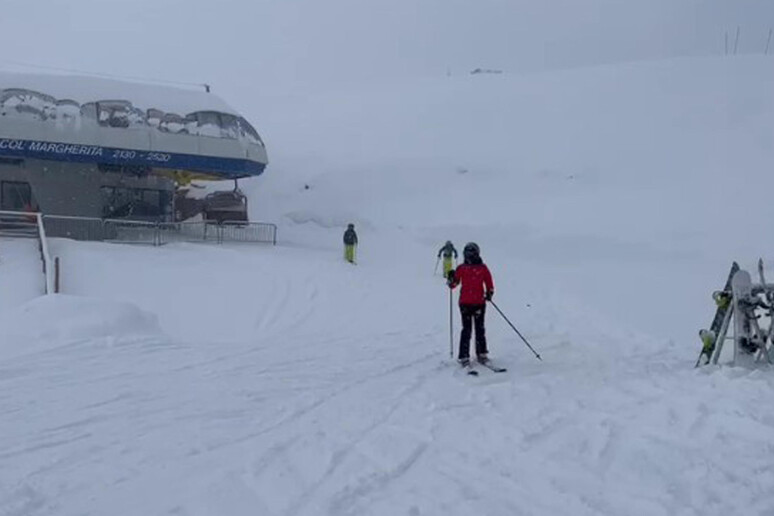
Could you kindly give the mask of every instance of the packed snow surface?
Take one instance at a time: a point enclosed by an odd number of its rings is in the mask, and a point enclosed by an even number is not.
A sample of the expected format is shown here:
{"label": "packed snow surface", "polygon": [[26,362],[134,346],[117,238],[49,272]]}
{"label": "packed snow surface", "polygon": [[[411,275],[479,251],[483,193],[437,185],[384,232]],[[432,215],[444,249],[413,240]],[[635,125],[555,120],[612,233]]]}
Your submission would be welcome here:
{"label": "packed snow surface", "polygon": [[[51,240],[51,254],[61,257],[63,295],[34,300],[20,291],[0,291],[0,415],[0,515],[472,515],[766,515],[774,513],[774,375],[768,368],[692,367],[701,346],[695,333],[712,319],[711,291],[721,286],[733,258],[751,270],[759,255],[774,270],[774,250],[766,237],[774,209],[770,201],[774,70],[766,59],[650,63],[519,77],[505,75],[385,85],[375,90],[285,97],[256,107],[278,159],[269,174],[250,183],[252,218],[280,223],[279,246],[181,244],[155,248]],[[544,357],[538,362],[493,309],[486,313],[491,356],[509,372],[468,377],[449,359],[449,291],[433,270],[438,250],[445,240],[478,242],[496,281],[495,301]],[[356,267],[342,261],[341,235],[349,221],[356,223],[361,243]],[[0,283],[12,275],[0,246]],[[460,323],[453,305],[455,341]]]}

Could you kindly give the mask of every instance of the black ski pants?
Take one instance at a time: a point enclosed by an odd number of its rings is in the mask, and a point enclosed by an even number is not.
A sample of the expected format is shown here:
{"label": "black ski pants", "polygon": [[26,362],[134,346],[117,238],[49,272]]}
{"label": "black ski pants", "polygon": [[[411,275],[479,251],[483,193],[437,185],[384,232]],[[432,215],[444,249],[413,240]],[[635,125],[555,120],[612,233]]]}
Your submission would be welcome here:
{"label": "black ski pants", "polygon": [[462,359],[469,358],[469,353],[470,343],[473,326],[475,326],[476,346],[476,355],[488,354],[485,333],[484,321],[486,308],[485,304],[479,305],[460,305],[460,309],[462,322],[462,329],[460,339],[459,353],[458,358]]}

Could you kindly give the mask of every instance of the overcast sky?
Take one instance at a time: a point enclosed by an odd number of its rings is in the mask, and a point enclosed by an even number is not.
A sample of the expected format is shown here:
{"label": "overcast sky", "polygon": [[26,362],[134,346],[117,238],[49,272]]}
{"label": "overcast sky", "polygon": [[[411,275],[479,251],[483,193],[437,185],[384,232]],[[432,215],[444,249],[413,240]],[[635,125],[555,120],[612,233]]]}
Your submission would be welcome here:
{"label": "overcast sky", "polygon": [[378,81],[390,77],[465,73],[478,66],[518,72],[531,70],[675,56],[722,54],[725,32],[741,27],[739,52],[763,52],[769,28],[774,26],[774,0],[2,0],[0,22],[0,67],[9,68],[10,61],[164,79],[210,83],[232,103],[253,91],[276,91],[333,82]]}

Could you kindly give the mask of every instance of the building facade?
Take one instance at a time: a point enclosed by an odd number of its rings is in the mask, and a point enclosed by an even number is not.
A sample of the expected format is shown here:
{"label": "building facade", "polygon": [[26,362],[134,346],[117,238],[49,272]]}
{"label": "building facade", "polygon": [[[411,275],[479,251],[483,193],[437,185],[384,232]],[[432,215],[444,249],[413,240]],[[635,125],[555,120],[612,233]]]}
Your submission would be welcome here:
{"label": "building facade", "polygon": [[51,215],[167,221],[175,220],[175,188],[196,179],[235,179],[262,174],[268,161],[263,141],[249,122],[213,94],[93,78],[0,73],[0,210],[19,211],[37,211]]}

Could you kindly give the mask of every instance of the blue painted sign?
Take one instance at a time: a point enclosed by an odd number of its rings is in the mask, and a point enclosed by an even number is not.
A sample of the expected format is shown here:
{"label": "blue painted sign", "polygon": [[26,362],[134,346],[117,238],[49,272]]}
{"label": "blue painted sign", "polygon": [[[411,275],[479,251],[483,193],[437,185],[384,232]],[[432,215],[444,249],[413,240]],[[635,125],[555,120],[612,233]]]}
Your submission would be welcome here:
{"label": "blue painted sign", "polygon": [[261,175],[265,168],[265,164],[245,159],[240,159],[125,149],[98,146],[0,138],[0,156],[72,162],[95,163],[118,165],[154,167],[177,170],[184,170],[205,173],[224,178],[236,178]]}

